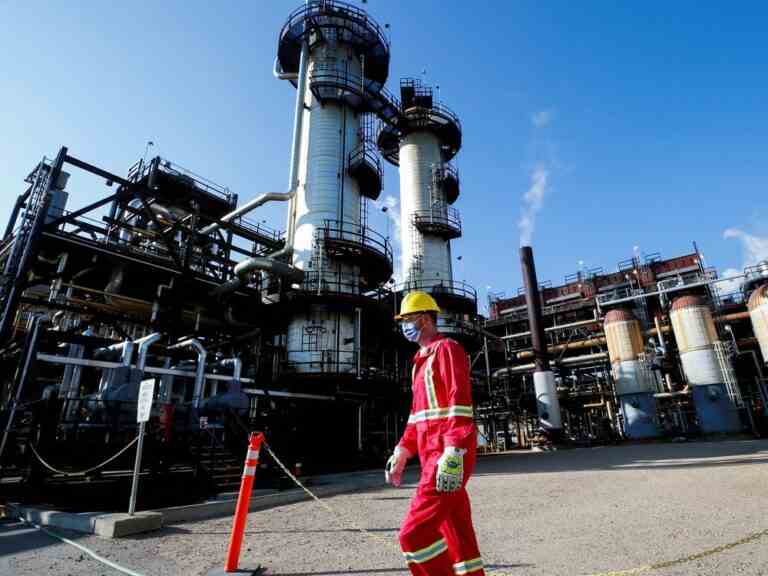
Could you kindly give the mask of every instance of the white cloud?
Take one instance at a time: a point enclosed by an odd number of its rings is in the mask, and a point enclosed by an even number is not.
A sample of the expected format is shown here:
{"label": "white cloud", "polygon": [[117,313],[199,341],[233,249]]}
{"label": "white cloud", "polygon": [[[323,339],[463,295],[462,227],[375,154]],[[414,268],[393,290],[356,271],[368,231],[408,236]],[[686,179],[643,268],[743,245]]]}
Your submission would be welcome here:
{"label": "white cloud", "polygon": [[742,272],[740,270],[733,268],[725,269],[720,276],[722,278],[733,278],[730,280],[719,282],[715,285],[721,297],[726,295],[738,293],[741,291],[742,282],[743,278],[734,278],[737,276],[741,276]]}
{"label": "white cloud", "polygon": [[548,184],[549,172],[548,168],[542,164],[538,164],[531,172],[530,179],[531,183],[529,188],[524,195],[523,200],[522,214],[518,224],[520,231],[520,246],[530,245],[535,227],[536,216],[542,207]]}
{"label": "white cloud", "polygon": [[723,235],[724,239],[730,239],[737,238],[742,242],[743,256],[743,267],[755,265],[763,261],[768,260],[768,238],[750,234],[738,228],[729,228],[724,231]]}
{"label": "white cloud", "polygon": [[396,283],[402,283],[402,264],[401,241],[401,220],[399,203],[397,197],[391,195],[387,195],[382,199],[373,202],[377,209],[381,210],[392,225],[392,229],[390,237],[390,242],[392,246],[394,262],[394,269],[393,273]]}
{"label": "white cloud", "polygon": [[738,292],[741,290],[743,279],[735,276],[740,276],[743,272],[743,268],[755,265],[763,261],[768,260],[768,238],[750,234],[738,228],[729,228],[724,231],[723,236],[724,239],[739,239],[742,245],[742,269],[730,268],[724,270],[720,275],[721,278],[733,278],[732,280],[716,283],[717,289],[721,296]]}
{"label": "white cloud", "polygon": [[547,126],[551,123],[554,118],[554,110],[550,109],[546,109],[535,112],[531,117],[531,122],[535,128],[542,128]]}

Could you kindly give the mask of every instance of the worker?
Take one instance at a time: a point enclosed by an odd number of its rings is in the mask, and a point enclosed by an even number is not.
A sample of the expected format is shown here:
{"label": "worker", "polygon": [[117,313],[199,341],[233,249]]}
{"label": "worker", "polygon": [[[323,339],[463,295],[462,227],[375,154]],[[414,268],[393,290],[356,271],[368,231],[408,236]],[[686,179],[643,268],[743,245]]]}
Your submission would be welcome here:
{"label": "worker", "polygon": [[417,576],[485,575],[471,518],[470,503],[465,487],[474,469],[476,454],[476,431],[473,421],[468,356],[460,344],[440,334],[437,328],[437,318],[440,310],[434,299],[426,292],[414,291],[404,297],[397,320],[406,339],[419,344],[412,371],[413,400],[409,419],[402,438],[387,463],[384,477],[388,483],[399,487],[407,460],[418,453],[421,464],[421,476],[417,490],[400,530],[400,545],[411,573]]}

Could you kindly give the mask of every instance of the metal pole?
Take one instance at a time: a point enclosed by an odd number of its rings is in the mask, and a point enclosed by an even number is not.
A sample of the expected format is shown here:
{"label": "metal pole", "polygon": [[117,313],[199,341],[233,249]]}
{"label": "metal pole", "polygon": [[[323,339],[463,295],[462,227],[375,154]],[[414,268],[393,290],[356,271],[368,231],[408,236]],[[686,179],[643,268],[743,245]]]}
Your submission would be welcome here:
{"label": "metal pole", "polygon": [[2,457],[9,434],[27,377],[32,360],[36,358],[37,341],[39,332],[40,317],[36,315],[32,321],[31,330],[26,342],[26,347],[27,353],[18,379],[15,399],[12,402],[12,406],[0,446],[0,465],[2,462]]}
{"label": "metal pole", "polygon": [[130,499],[128,514],[130,515],[134,515],[135,511],[138,487],[138,482],[140,470],[143,445],[146,421],[139,424],[139,437],[137,447]]}

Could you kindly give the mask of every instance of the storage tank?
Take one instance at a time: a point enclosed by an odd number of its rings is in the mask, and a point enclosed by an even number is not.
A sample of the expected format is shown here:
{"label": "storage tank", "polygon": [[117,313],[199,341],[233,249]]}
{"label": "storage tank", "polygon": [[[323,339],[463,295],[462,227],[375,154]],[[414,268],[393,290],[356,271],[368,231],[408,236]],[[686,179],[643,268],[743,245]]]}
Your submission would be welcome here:
{"label": "storage tank", "polygon": [[721,345],[710,310],[700,296],[687,295],[677,298],[672,305],[670,315],[673,331],[680,355],[684,375],[691,389],[700,427],[703,432],[732,432],[740,430],[741,426],[736,407],[729,396],[725,383],[724,362],[729,361],[723,355],[719,358],[715,348]]}
{"label": "storage tank", "polygon": [[756,289],[749,298],[748,304],[748,308],[754,332],[759,344],[763,359],[763,362],[768,364],[768,284],[764,284]]}
{"label": "storage tank", "polygon": [[604,327],[619,408],[623,417],[624,434],[629,438],[646,438],[658,436],[659,432],[657,418],[656,402],[654,396],[656,388],[652,373],[641,356],[644,351],[643,338],[639,321],[630,310],[616,309],[608,312],[605,317]]}

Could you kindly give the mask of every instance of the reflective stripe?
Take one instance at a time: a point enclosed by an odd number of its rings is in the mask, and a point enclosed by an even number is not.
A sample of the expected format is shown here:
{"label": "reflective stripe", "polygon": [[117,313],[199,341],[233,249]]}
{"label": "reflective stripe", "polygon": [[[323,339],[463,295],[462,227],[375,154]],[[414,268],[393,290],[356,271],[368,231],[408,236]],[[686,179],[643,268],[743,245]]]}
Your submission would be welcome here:
{"label": "reflective stripe", "polygon": [[483,563],[481,557],[477,557],[477,558],[457,563],[453,565],[454,573],[459,576],[467,574],[471,572],[479,570],[483,568]]}
{"label": "reflective stripe", "polygon": [[426,362],[424,374],[424,378],[426,390],[426,395],[429,409],[434,409],[438,407],[433,375],[433,363],[435,356],[434,354],[429,356]]}
{"label": "reflective stripe", "polygon": [[246,465],[244,469],[243,475],[246,476],[255,476],[256,468],[256,466],[248,466]]}
{"label": "reflective stripe", "polygon": [[410,415],[407,423],[412,424],[419,422],[454,417],[464,417],[473,418],[473,410],[472,406],[455,405],[450,407],[429,409],[420,411]]}
{"label": "reflective stripe", "polygon": [[258,460],[260,452],[259,450],[255,450],[249,449],[247,454],[246,459],[254,459]]}
{"label": "reflective stripe", "polygon": [[441,539],[430,545],[417,551],[411,552],[402,551],[406,559],[407,563],[423,563],[428,562],[447,550],[447,545],[445,540],[441,538]]}

